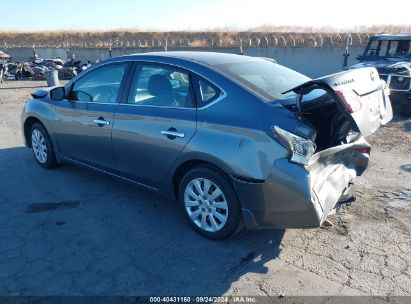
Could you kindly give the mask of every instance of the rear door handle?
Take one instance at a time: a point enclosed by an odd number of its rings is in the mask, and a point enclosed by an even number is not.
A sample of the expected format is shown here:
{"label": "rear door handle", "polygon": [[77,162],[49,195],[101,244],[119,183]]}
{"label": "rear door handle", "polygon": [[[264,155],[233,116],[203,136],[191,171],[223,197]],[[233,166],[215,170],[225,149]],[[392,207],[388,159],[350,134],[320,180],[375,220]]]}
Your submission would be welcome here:
{"label": "rear door handle", "polygon": [[161,131],[161,134],[166,136],[171,139],[173,139],[177,137],[180,138],[184,138],[186,134],[172,130],[168,130],[166,131]]}
{"label": "rear door handle", "polygon": [[98,125],[101,126],[106,125],[110,125],[110,122],[105,120],[101,118],[97,119],[96,118],[93,122]]}

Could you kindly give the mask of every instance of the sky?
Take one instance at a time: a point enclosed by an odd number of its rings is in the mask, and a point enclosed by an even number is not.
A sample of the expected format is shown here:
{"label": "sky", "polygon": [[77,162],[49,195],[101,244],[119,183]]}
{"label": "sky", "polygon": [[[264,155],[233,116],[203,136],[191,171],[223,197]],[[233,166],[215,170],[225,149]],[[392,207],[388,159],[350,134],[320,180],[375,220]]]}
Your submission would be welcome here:
{"label": "sky", "polygon": [[[219,28],[247,29],[266,24],[282,26],[286,25],[319,27],[328,26],[343,29],[347,29],[363,25],[380,25],[384,24],[411,25],[411,0],[382,1],[374,0],[285,0],[278,1],[260,0],[141,0],[68,0],[64,1],[52,0],[0,0],[1,8],[7,8],[7,13],[1,13],[0,22],[0,30],[9,30],[34,31],[67,29],[100,30],[129,28],[144,30],[197,30]],[[395,7],[388,4],[392,2]]]}

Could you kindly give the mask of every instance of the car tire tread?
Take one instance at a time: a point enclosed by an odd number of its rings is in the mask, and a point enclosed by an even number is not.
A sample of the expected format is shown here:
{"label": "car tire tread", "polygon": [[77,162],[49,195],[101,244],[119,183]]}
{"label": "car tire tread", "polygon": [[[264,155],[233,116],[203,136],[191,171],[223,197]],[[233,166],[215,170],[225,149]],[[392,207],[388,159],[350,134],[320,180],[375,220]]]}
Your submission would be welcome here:
{"label": "car tire tread", "polygon": [[42,167],[47,169],[51,169],[56,167],[58,163],[57,162],[56,156],[54,150],[53,144],[49,135],[46,129],[42,124],[38,123],[35,123],[31,126],[30,131],[30,141],[31,139],[31,133],[32,135],[34,129],[36,129],[40,131],[45,139],[46,144],[47,148],[47,159],[45,163],[42,163],[38,161],[36,157],[33,158],[35,158],[37,163]]}

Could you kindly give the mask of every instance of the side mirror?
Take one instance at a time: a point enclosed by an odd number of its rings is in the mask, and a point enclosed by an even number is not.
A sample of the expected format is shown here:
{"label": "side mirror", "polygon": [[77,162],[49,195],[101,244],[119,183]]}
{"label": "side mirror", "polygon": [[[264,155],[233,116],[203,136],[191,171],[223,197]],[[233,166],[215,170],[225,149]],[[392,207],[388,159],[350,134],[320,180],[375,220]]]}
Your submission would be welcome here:
{"label": "side mirror", "polygon": [[52,100],[59,101],[64,99],[65,95],[65,88],[63,87],[56,87],[50,91],[50,97]]}
{"label": "side mirror", "polygon": [[358,55],[356,58],[357,60],[361,60],[362,59],[362,55]]}

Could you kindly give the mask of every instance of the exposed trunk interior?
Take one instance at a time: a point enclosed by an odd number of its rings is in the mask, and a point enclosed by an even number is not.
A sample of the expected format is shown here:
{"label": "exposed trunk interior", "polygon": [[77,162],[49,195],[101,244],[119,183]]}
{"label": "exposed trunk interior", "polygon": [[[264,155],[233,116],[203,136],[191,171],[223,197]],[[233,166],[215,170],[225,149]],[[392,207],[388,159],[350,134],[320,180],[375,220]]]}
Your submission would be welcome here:
{"label": "exposed trunk interior", "polygon": [[341,144],[346,143],[346,137],[353,129],[351,124],[347,117],[343,113],[334,100],[327,94],[329,101],[327,102],[303,105],[301,109],[301,113],[312,125],[316,129],[317,133],[315,141],[317,148],[316,152],[330,148]]}
{"label": "exposed trunk interior", "polygon": [[[320,98],[313,102],[302,103],[301,110],[301,115],[314,127],[317,132],[315,142],[317,146],[316,152],[318,152],[332,147],[347,143],[347,136],[353,129],[352,124],[347,117],[338,106],[334,99],[327,93]],[[297,111],[296,107],[293,105],[292,110]]]}
{"label": "exposed trunk interior", "polygon": [[[345,143],[353,136],[348,136],[351,131],[358,133],[365,137],[369,136],[375,132],[381,125],[385,125],[392,119],[393,115],[388,91],[385,82],[381,81],[375,68],[363,68],[336,73],[309,81],[284,93],[292,91],[298,95],[295,105],[295,111],[300,112],[301,115],[310,122],[317,132],[316,142],[317,146],[317,152],[335,146]],[[323,91],[325,94],[313,94],[317,90]],[[314,96],[310,99],[311,91]]]}

